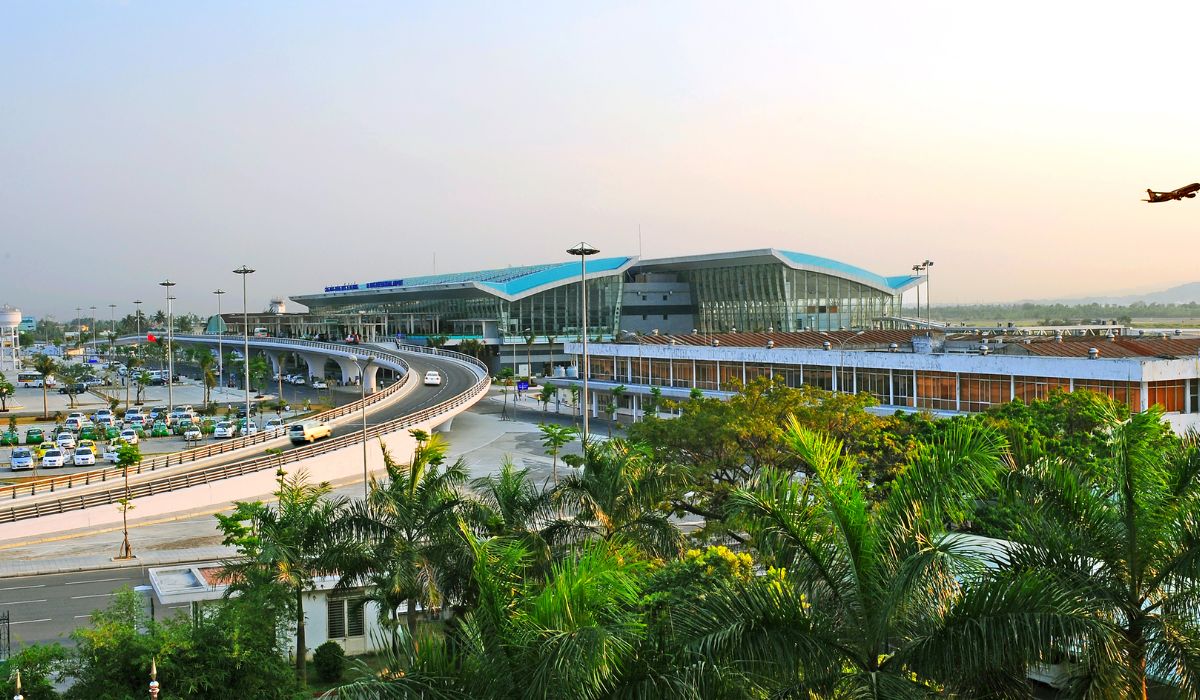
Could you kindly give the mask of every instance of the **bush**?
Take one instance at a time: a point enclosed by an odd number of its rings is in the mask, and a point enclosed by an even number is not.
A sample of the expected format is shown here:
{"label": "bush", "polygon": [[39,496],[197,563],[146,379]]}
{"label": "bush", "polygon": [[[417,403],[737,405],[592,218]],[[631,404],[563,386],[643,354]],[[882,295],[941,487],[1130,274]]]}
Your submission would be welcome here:
{"label": "bush", "polygon": [[346,663],[344,650],[339,644],[333,641],[327,641],[315,649],[313,658],[316,675],[320,681],[328,683],[338,682],[342,679]]}

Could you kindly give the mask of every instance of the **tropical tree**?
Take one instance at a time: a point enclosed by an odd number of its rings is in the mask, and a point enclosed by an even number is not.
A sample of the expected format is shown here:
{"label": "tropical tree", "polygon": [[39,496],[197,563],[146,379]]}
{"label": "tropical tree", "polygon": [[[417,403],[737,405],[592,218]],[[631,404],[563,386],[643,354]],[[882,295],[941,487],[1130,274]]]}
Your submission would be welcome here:
{"label": "tropical tree", "polygon": [[0,411],[7,412],[7,400],[15,394],[15,388],[12,383],[7,380],[8,379],[0,372]]}
{"label": "tropical tree", "polygon": [[1083,617],[1104,622],[1098,633],[1058,650],[1071,663],[1072,695],[1093,698],[1146,698],[1151,681],[1173,685],[1180,697],[1200,698],[1200,521],[1200,450],[1194,437],[1182,442],[1174,437],[1158,408],[1134,414],[1107,397],[1094,395],[1089,398],[1099,422],[1091,440],[1094,450],[1077,461],[1045,456],[1019,468],[1007,485],[1028,508],[1015,519],[1008,564],[1012,570],[1043,572],[1075,593]]}
{"label": "tropical tree", "polygon": [[42,375],[43,410],[42,419],[49,418],[46,380],[52,376],[59,368],[59,364],[54,358],[44,354],[40,353],[34,355],[32,367]]}
{"label": "tropical tree", "polygon": [[481,359],[486,351],[486,347],[479,339],[469,338],[460,341],[457,347],[458,352],[468,355],[477,359]]}
{"label": "tropical tree", "polygon": [[122,441],[117,450],[118,459],[116,465],[122,469],[124,492],[122,498],[117,500],[117,505],[122,515],[123,533],[123,541],[117,559],[133,559],[133,553],[128,533],[127,513],[134,508],[129,481],[129,468],[139,466],[143,458],[137,445],[126,443]]}
{"label": "tropical tree", "polygon": [[280,469],[275,508],[260,501],[236,502],[232,514],[216,514],[224,545],[235,547],[238,555],[224,563],[224,574],[230,582],[227,595],[244,592],[260,597],[268,606],[290,611],[296,630],[295,660],[297,673],[302,682],[307,680],[305,631],[304,592],[312,589],[316,576],[332,573],[330,552],[339,545],[334,536],[337,531],[332,525],[340,518],[346,507],[346,498],[330,496],[331,488],[327,482],[312,484],[303,470],[290,477]]}
{"label": "tropical tree", "polygon": [[346,544],[335,554],[342,576],[339,587],[366,585],[368,598],[377,601],[383,626],[390,631],[394,647],[400,643],[400,607],[407,605],[407,622],[409,633],[415,632],[419,605],[426,610],[442,605],[446,586],[442,575],[451,565],[460,538],[456,535],[459,520],[460,490],[467,478],[465,465],[461,460],[446,464],[448,444],[442,436],[413,429],[412,434],[417,444],[410,464],[395,463],[385,446],[383,452],[386,476],[383,480],[372,478],[366,500],[352,503],[336,526]]}
{"label": "tropical tree", "polygon": [[1031,571],[991,576],[986,549],[967,537],[946,535],[946,526],[970,515],[974,497],[994,489],[1003,467],[1004,441],[993,433],[963,423],[954,426],[937,442],[914,453],[884,502],[873,507],[854,460],[846,456],[840,441],[791,421],[787,442],[809,469],[805,479],[786,471],[767,469],[729,499],[736,522],[745,528],[769,572],[747,584],[730,586],[683,606],[675,617],[676,628],[694,652],[769,695],[833,698],[926,698],[940,693],[958,697],[1026,697],[1026,665],[1046,650],[1088,636],[1101,623],[1081,617],[1072,593],[1048,576]]}
{"label": "tropical tree", "polygon": [[619,439],[600,442],[584,444],[585,459],[579,473],[566,475],[553,491],[553,502],[571,515],[558,519],[546,528],[546,537],[555,544],[570,544],[593,539],[626,543],[657,557],[674,557],[682,550],[683,537],[671,520],[668,499],[674,488],[675,470],[659,462],[645,446]]}
{"label": "tropical tree", "polygon": [[558,391],[558,387],[549,383],[543,384],[540,392],[538,395],[538,400],[542,405],[544,413],[548,411],[548,406],[551,401],[554,401],[557,396]]}
{"label": "tropical tree", "polygon": [[552,476],[554,485],[558,484],[557,464],[559,454],[562,448],[578,437],[578,430],[571,426],[561,426],[553,424],[539,423],[538,427],[542,435],[542,442],[547,454],[552,455]]}
{"label": "tropical tree", "polygon": [[202,347],[198,347],[192,355],[199,369],[202,382],[204,389],[204,405],[208,406],[211,400],[211,391],[217,382],[216,371],[216,363],[214,355],[208,348]]}
{"label": "tropical tree", "polygon": [[406,635],[387,667],[403,671],[375,675],[338,688],[338,696],[353,700],[384,697],[429,698],[576,698],[591,700],[612,696],[619,689],[622,675],[635,664],[638,642],[646,630],[639,606],[650,565],[632,548],[601,543],[584,544],[554,564],[545,579],[526,576],[532,558],[522,542],[506,537],[478,540],[467,530],[462,535],[470,553],[471,578],[478,591],[477,605],[453,620],[447,635]]}
{"label": "tropical tree", "polygon": [[476,495],[465,503],[468,520],[481,535],[491,537],[509,537],[520,541],[537,562],[548,563],[551,554],[549,544],[540,530],[552,517],[550,493],[534,484],[528,468],[519,469],[508,459],[504,459],[498,473],[472,480],[470,484]]}

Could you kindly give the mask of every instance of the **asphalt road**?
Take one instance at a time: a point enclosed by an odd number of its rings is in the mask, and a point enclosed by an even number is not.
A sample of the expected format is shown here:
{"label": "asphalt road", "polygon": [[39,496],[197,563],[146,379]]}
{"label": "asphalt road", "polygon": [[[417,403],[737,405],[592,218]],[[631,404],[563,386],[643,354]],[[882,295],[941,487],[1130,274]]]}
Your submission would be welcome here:
{"label": "asphalt road", "polygon": [[[0,579],[0,611],[9,611],[12,647],[14,651],[27,645],[60,641],[68,644],[70,632],[79,627],[87,625],[93,612],[108,607],[114,593],[123,586],[135,587],[150,584],[143,567],[128,568]],[[155,611],[158,618],[179,612],[173,609]]]}

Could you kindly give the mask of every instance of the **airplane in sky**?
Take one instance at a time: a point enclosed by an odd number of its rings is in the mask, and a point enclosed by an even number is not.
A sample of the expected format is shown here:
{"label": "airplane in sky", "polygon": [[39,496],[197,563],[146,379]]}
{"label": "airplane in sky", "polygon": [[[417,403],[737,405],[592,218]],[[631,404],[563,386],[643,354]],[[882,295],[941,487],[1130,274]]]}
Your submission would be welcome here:
{"label": "airplane in sky", "polygon": [[1156,203],[1177,200],[1181,200],[1184,198],[1195,198],[1200,190],[1200,183],[1193,183],[1172,191],[1166,192],[1158,192],[1147,189],[1148,198],[1142,201]]}

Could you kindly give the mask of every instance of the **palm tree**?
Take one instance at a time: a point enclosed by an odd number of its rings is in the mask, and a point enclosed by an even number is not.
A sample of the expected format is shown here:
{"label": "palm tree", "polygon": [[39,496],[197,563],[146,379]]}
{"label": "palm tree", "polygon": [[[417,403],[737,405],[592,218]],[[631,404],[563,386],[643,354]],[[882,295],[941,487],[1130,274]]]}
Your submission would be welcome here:
{"label": "palm tree", "polygon": [[553,482],[557,487],[558,481],[557,466],[558,456],[562,447],[573,441],[578,436],[578,432],[573,426],[561,426],[553,424],[539,423],[538,427],[542,434],[542,444],[546,449],[546,453],[552,455],[552,472]]}
{"label": "palm tree", "polygon": [[15,392],[15,387],[6,378],[1,372],[0,375],[0,411],[7,412],[7,400],[13,396]]}
{"label": "palm tree", "polygon": [[540,529],[552,516],[550,493],[534,484],[528,468],[518,469],[509,459],[505,459],[498,473],[472,480],[470,485],[477,496],[465,502],[468,519],[480,533],[490,537],[508,537],[521,541],[529,552],[541,562],[548,562],[551,554],[549,546]]}
{"label": "palm tree", "polygon": [[42,418],[44,419],[49,417],[48,411],[47,380],[58,370],[59,364],[55,359],[45,354],[39,353],[34,356],[32,365],[35,370],[39,372],[42,376],[43,410]]}
{"label": "palm tree", "polygon": [[1014,537],[1027,544],[1013,545],[1008,565],[1013,569],[1045,572],[1077,594],[1083,616],[1105,621],[1101,633],[1067,651],[1079,662],[1071,665],[1074,694],[1087,697],[1146,698],[1150,680],[1176,685],[1181,697],[1200,698],[1200,619],[1197,615],[1200,587],[1200,450],[1194,436],[1182,442],[1173,437],[1158,408],[1130,415],[1124,406],[1098,394],[1092,398],[1099,409],[1101,443],[1094,456],[1101,470],[1045,457],[1019,469],[1011,484],[1017,496],[1032,506],[1018,521]]}
{"label": "palm tree", "polygon": [[458,530],[460,498],[459,491],[466,482],[466,469],[462,460],[446,465],[448,444],[442,436],[415,430],[410,433],[418,441],[410,464],[397,464],[385,447],[383,452],[386,476],[382,481],[372,478],[367,499],[352,503],[337,527],[349,543],[336,554],[343,576],[338,586],[368,585],[368,598],[378,602],[382,624],[390,630],[394,647],[399,643],[399,608],[407,603],[407,624],[410,635],[416,628],[418,604],[428,610],[442,604],[444,586],[441,575],[453,558],[458,536],[448,536]]}
{"label": "palm tree", "polygon": [[945,535],[945,526],[969,516],[975,496],[993,490],[1002,467],[1003,441],[993,434],[965,424],[950,426],[938,443],[920,448],[894,483],[886,501],[873,507],[853,459],[846,456],[841,442],[806,428],[792,419],[786,435],[789,445],[811,470],[806,479],[782,470],[764,469],[749,488],[736,490],[729,501],[734,521],[744,527],[769,573],[743,585],[715,592],[677,612],[676,628],[694,652],[769,695],[832,698],[928,698],[939,686],[948,695],[975,697],[975,691],[995,694],[988,697],[1023,697],[1027,695],[1026,664],[1051,646],[1087,636],[1097,624],[1081,619],[1068,591],[1047,576],[1024,572],[992,577],[979,546],[966,538]]}
{"label": "palm tree", "polygon": [[238,557],[225,562],[224,572],[230,582],[229,593],[246,592],[264,596],[264,591],[279,591],[271,600],[293,613],[296,627],[296,668],[302,682],[306,682],[305,616],[303,606],[303,593],[313,588],[315,577],[332,572],[330,551],[337,547],[336,529],[331,526],[341,517],[346,505],[346,498],[330,497],[331,487],[327,482],[311,484],[302,470],[290,478],[280,469],[276,505],[273,509],[262,502],[236,502],[233,512],[228,515],[216,514],[224,537],[223,545],[237,547]]}
{"label": "palm tree", "polygon": [[214,354],[207,348],[201,347],[196,349],[193,355],[194,360],[197,364],[199,369],[204,389],[204,402],[205,408],[210,404],[211,396],[211,390],[215,385],[217,380],[215,372],[215,368],[216,364]]}
{"label": "palm tree", "polygon": [[677,555],[682,550],[682,535],[670,519],[666,503],[675,486],[675,471],[657,462],[648,447],[618,439],[583,445],[586,457],[580,473],[567,475],[553,491],[553,502],[574,515],[568,518],[561,517],[546,529],[546,537],[554,543],[572,543],[593,539],[630,544],[654,556],[668,557]]}

